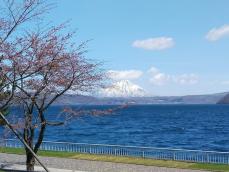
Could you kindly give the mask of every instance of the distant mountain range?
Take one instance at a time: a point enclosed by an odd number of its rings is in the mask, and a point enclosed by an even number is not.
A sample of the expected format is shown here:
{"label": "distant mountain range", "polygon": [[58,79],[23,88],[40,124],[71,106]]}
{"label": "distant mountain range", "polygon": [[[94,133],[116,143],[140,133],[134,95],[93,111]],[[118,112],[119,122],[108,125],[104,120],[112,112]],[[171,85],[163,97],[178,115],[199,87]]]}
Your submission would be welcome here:
{"label": "distant mountain range", "polygon": [[85,104],[90,105],[109,105],[130,104],[137,104],[135,105],[142,104],[216,104],[223,100],[227,95],[229,100],[229,96],[228,93],[218,93],[216,94],[202,95],[198,95],[178,96],[164,96],[146,97],[140,96],[142,97],[97,97],[87,96],[68,94],[64,95],[57,100],[54,104],[57,105],[81,105]]}
{"label": "distant mountain range", "polygon": [[220,104],[229,104],[229,94],[226,95],[216,103]]}

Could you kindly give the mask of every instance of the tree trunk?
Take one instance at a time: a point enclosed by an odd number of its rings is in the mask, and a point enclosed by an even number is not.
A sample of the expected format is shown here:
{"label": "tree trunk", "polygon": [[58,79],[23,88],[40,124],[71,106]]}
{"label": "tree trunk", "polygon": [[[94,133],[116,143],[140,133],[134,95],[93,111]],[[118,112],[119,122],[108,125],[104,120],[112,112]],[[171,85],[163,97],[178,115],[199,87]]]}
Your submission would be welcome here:
{"label": "tree trunk", "polygon": [[[26,167],[27,171],[34,171],[35,159],[34,155],[31,153],[29,149],[25,148],[26,152]],[[32,150],[33,148],[33,137],[32,138],[30,137],[28,138],[27,139],[27,143]],[[33,134],[31,135],[33,136]]]}
{"label": "tree trunk", "polygon": [[35,158],[31,152],[27,152],[26,155],[26,170],[29,171],[34,171],[35,159]]}
{"label": "tree trunk", "polygon": [[[32,126],[32,113],[26,113],[25,123],[24,134],[24,138],[29,147],[33,150],[33,146],[34,132],[34,128]],[[26,153],[26,167],[27,171],[34,171],[35,159],[34,155],[31,153],[29,149],[25,147]]]}

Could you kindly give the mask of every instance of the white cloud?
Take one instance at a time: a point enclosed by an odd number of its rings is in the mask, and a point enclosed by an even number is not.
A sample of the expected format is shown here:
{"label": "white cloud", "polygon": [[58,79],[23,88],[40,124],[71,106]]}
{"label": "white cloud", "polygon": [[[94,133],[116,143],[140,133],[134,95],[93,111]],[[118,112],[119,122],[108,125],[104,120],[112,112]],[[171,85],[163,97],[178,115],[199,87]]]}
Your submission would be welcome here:
{"label": "white cloud", "polygon": [[157,68],[153,67],[151,67],[148,71],[148,72],[151,76],[150,79],[150,83],[152,83],[154,85],[163,85],[169,81],[170,80],[170,76],[166,74],[160,72]]}
{"label": "white cloud", "polygon": [[132,46],[138,48],[142,48],[148,50],[162,50],[173,47],[175,43],[174,42],[173,38],[169,37],[159,37],[157,38],[151,38],[143,40],[137,40],[133,42]]}
{"label": "white cloud", "polygon": [[190,85],[198,83],[199,79],[198,75],[194,74],[183,74],[181,75],[175,76],[174,78],[174,82],[181,84],[190,84]]}
{"label": "white cloud", "polygon": [[153,75],[160,73],[159,69],[155,68],[156,67],[152,67],[148,70],[148,74],[149,72],[152,76]]}
{"label": "white cloud", "polygon": [[155,85],[163,85],[167,83],[170,79],[170,76],[163,73],[159,73],[155,75],[151,78],[150,77],[150,82]]}
{"label": "white cloud", "polygon": [[197,84],[199,82],[199,78],[198,75],[194,74],[190,74],[172,75],[160,72],[161,71],[154,67],[151,67],[148,71],[148,72],[150,75],[150,83],[152,83],[154,85],[165,85],[167,83],[174,83],[184,85],[186,84],[189,85]]}
{"label": "white cloud", "polygon": [[127,70],[119,71],[113,70],[109,70],[107,73],[109,78],[113,79],[114,80],[129,80],[136,79],[142,76],[143,72],[139,70]]}
{"label": "white cloud", "polygon": [[229,25],[224,25],[218,28],[214,28],[209,31],[206,36],[206,39],[210,41],[215,41],[220,40],[218,39],[228,36],[229,38]]}

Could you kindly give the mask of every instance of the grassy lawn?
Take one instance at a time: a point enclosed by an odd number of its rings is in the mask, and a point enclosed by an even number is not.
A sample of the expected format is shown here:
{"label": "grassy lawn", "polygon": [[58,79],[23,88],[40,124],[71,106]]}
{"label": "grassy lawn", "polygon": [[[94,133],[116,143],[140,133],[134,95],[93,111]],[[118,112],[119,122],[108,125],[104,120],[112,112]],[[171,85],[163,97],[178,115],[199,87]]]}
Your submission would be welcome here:
{"label": "grassy lawn", "polygon": [[[145,159],[141,158],[125,157],[110,156],[104,155],[97,155],[85,154],[75,153],[65,152],[45,151],[40,151],[39,154],[41,156],[55,157],[68,158],[85,160],[102,161],[120,163],[135,164],[149,166],[169,167],[171,168],[192,169],[196,169],[213,171],[222,172],[229,172],[229,165],[213,164],[192,163],[173,161],[161,160]],[[0,152],[3,153],[19,154],[23,154],[25,153],[23,149],[15,148],[0,148]]]}

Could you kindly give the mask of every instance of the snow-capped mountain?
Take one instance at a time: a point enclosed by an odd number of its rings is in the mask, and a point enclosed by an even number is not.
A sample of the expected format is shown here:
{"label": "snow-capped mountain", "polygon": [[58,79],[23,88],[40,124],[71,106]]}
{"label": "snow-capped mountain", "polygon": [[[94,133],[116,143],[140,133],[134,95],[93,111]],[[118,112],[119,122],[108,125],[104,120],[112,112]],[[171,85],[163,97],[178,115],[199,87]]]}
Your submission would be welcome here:
{"label": "snow-capped mountain", "polygon": [[146,95],[146,92],[139,86],[135,84],[134,84],[128,80],[123,80],[121,81],[115,82],[115,83],[108,87],[103,89],[101,92],[101,96],[106,97],[142,97]]}

